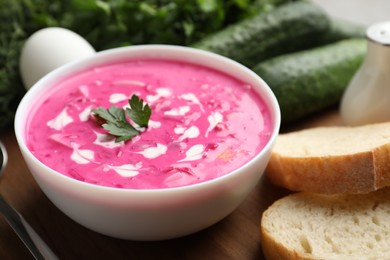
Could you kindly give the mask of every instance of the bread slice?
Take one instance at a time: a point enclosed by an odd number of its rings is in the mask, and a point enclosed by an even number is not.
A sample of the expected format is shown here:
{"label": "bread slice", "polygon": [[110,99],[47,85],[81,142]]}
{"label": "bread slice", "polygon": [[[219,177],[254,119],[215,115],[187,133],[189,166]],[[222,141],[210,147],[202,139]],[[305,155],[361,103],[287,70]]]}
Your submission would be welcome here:
{"label": "bread slice", "polygon": [[279,135],[277,139],[266,171],[269,178],[275,184],[296,191],[306,191],[325,194],[344,193],[368,193],[390,185],[390,122],[353,127],[342,126],[338,127],[320,127],[307,129]]}
{"label": "bread slice", "polygon": [[365,259],[390,259],[390,188],[385,188],[369,194],[339,194],[335,195],[313,194],[305,192],[301,192],[289,195],[276,201],[263,213],[260,230],[263,252],[267,259],[274,260],[293,259],[324,259],[328,260]]}

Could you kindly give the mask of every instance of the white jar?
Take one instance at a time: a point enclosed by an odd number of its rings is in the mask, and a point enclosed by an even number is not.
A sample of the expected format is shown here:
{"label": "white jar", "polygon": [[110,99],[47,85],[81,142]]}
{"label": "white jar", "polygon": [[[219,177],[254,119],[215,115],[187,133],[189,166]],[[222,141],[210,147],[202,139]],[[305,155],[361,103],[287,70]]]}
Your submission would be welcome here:
{"label": "white jar", "polygon": [[360,125],[379,122],[390,121],[390,21],[371,25],[366,31],[367,43],[367,51],[366,56],[361,66],[353,77],[345,91],[341,101],[340,111],[343,121],[348,125]]}

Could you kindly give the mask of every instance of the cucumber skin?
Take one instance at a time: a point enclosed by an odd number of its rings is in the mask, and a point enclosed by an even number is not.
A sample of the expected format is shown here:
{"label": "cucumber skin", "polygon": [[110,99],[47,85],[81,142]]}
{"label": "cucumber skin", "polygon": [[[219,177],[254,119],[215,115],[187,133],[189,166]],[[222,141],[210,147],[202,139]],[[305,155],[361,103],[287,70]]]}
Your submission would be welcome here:
{"label": "cucumber skin", "polygon": [[282,125],[285,125],[297,121],[331,106],[338,104],[349,82],[360,66],[366,54],[366,40],[362,38],[344,40],[308,50],[282,55],[263,62],[252,68],[270,87],[274,93],[279,103],[281,111]]}
{"label": "cucumber skin", "polygon": [[318,46],[350,38],[364,38],[366,35],[366,31],[367,27],[362,25],[351,22],[344,20],[332,17],[330,20],[330,25],[328,31],[323,34],[318,40]]}
{"label": "cucumber skin", "polygon": [[223,55],[250,67],[266,59],[282,54],[310,48],[317,44],[318,38],[330,27],[330,20],[323,10],[316,5],[308,1],[299,1],[283,4],[268,12],[243,20],[207,37],[191,46]]}

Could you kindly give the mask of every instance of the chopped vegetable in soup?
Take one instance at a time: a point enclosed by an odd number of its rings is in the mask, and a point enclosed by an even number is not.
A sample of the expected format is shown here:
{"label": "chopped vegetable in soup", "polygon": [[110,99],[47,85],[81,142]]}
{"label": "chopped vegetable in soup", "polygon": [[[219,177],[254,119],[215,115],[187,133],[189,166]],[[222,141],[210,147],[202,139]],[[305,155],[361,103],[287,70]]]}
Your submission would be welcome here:
{"label": "chopped vegetable in soup", "polygon": [[[141,189],[155,189],[175,187],[194,184],[217,178],[227,174],[242,166],[258,154],[269,140],[272,129],[272,120],[269,110],[259,94],[248,84],[224,73],[202,66],[178,61],[145,59],[143,60],[128,60],[87,69],[61,81],[41,100],[29,121],[27,132],[29,148],[38,159],[51,168],[63,174],[78,180],[98,185],[120,188]],[[150,106],[151,114],[147,126],[138,126],[125,112],[126,120],[139,133],[126,140],[122,141],[105,129],[94,111],[99,108],[108,110],[113,106],[119,111],[126,111],[133,95],[145,102],[141,106]],[[123,125],[118,125],[119,133]]]}

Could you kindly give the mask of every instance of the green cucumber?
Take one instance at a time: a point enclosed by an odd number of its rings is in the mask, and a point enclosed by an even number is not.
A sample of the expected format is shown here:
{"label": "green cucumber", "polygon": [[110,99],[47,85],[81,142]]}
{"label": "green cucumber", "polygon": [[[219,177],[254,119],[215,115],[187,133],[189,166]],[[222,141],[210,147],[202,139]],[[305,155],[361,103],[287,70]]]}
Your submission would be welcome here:
{"label": "green cucumber", "polygon": [[279,56],[260,63],[252,68],[270,87],[274,93],[280,105],[283,125],[294,122],[331,106],[338,104],[345,89],[362,62],[366,52],[366,40],[362,38],[344,40],[307,50]]}
{"label": "green cucumber", "polygon": [[208,36],[202,40],[192,45],[192,47],[199,48],[223,55],[239,62],[249,67],[256,64],[261,61],[281,54],[309,48],[311,48],[318,39],[329,27],[330,22],[328,17],[324,11],[315,4],[308,1],[299,1],[283,4],[277,7],[268,12],[262,13],[229,26],[222,30],[214,34]]}
{"label": "green cucumber", "polygon": [[317,45],[323,45],[329,43],[334,42],[345,39],[352,38],[364,38],[365,36],[367,27],[363,25],[357,24],[349,21],[336,18],[332,17],[331,19],[330,17],[330,26],[327,32],[324,33],[319,39],[319,44]]}

